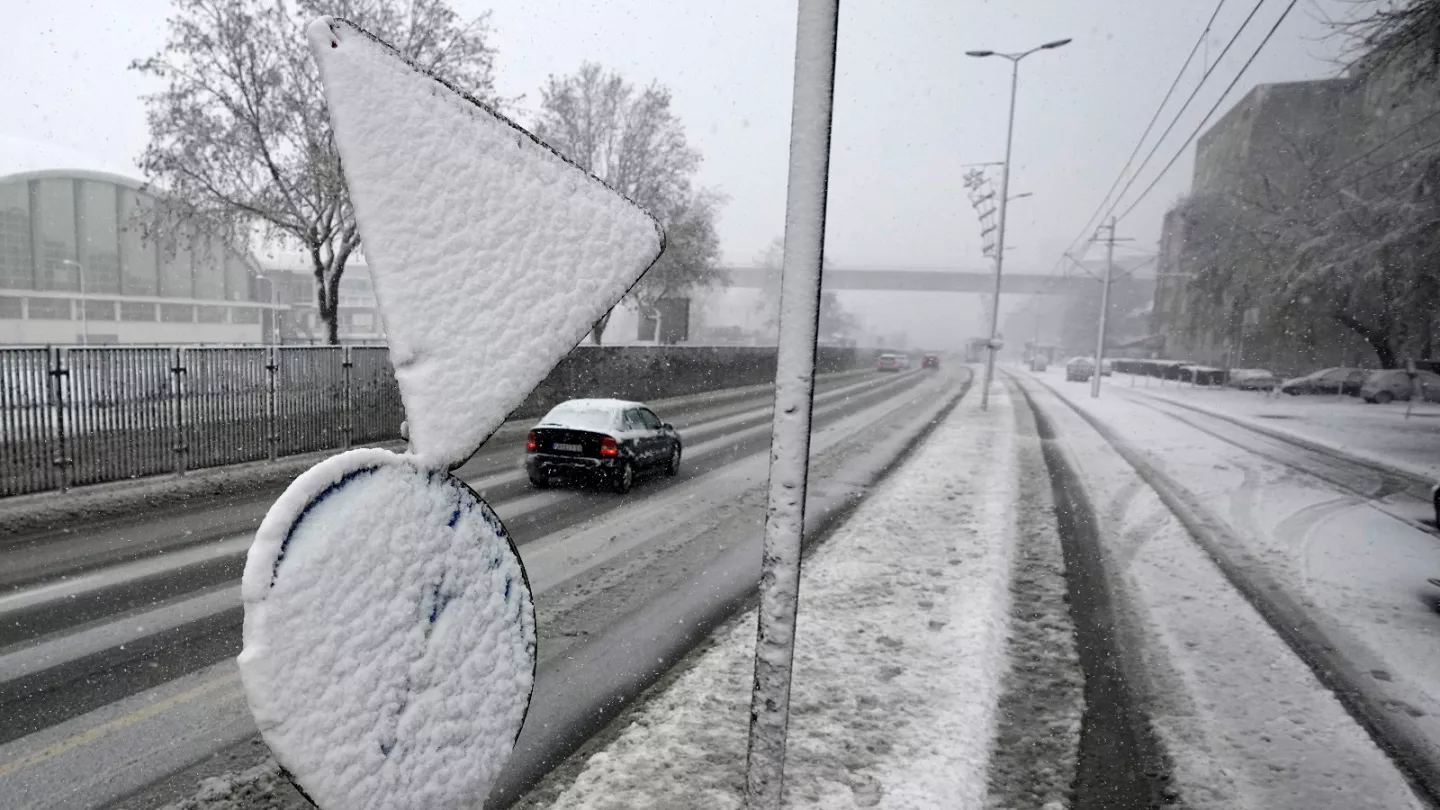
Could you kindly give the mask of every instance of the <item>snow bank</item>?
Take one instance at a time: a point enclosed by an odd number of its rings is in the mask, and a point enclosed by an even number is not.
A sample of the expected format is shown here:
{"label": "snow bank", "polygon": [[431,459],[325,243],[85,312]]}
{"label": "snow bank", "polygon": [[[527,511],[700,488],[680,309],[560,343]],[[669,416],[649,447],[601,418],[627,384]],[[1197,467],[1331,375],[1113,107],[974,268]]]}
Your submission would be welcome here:
{"label": "snow bank", "polygon": [[664,240],[659,225],[651,216],[492,110],[404,60],[397,52],[344,20],[321,17],[308,28],[351,192],[408,419],[412,450],[434,466],[453,467],[468,457],[660,255]]}
{"label": "snow bank", "polygon": [[[788,807],[982,807],[1004,660],[1009,606],[1009,576],[1017,480],[1012,411],[1001,391],[989,412],[962,405],[807,561],[802,580],[785,781]],[[756,615],[752,611],[717,633],[713,646],[693,660],[691,668],[632,714],[633,723],[586,763],[578,778],[552,805],[557,808],[742,807]]]}
{"label": "snow bank", "polygon": [[324,461],[299,477],[266,515],[249,554],[241,586],[245,604],[244,649],[237,661],[257,725],[278,760],[322,808],[466,808],[478,805],[507,758],[524,717],[534,680],[535,626],[529,587],[516,552],[494,512],[460,481],[386,450],[355,450]]}

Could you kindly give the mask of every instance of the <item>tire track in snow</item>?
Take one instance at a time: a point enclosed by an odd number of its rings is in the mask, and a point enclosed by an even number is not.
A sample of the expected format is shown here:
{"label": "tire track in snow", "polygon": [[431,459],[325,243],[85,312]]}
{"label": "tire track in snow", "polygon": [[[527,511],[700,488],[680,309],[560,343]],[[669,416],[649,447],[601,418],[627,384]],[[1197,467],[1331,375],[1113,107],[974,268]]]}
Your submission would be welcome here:
{"label": "tire track in snow", "polygon": [[1052,486],[1058,529],[1064,557],[1071,615],[1075,625],[1080,663],[1085,675],[1084,702],[1075,785],[1070,807],[1076,810],[1104,810],[1156,808],[1174,805],[1178,798],[1169,786],[1170,767],[1126,669],[1127,660],[1115,604],[1106,573],[1096,516],[1083,482],[1057,443],[1055,426],[1023,386],[1018,386],[1035,420]]}

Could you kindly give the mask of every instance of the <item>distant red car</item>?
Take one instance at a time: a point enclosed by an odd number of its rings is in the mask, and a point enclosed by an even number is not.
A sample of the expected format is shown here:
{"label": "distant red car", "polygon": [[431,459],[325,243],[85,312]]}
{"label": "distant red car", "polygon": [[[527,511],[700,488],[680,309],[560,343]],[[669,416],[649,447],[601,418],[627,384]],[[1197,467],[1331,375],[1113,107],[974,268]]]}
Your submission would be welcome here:
{"label": "distant red car", "polygon": [[938,354],[928,353],[923,356],[922,363],[922,368],[929,368],[938,369],[940,366],[940,358]]}

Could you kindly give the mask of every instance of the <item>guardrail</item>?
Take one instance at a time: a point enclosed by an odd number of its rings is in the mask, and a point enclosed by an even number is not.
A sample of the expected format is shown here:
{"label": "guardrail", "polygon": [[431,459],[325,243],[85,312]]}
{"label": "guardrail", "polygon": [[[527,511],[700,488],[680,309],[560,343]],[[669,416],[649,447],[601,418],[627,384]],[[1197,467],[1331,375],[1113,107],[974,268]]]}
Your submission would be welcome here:
{"label": "guardrail", "polygon": [[403,408],[385,347],[318,347],[52,347],[0,348],[0,497],[232,464],[398,438]]}

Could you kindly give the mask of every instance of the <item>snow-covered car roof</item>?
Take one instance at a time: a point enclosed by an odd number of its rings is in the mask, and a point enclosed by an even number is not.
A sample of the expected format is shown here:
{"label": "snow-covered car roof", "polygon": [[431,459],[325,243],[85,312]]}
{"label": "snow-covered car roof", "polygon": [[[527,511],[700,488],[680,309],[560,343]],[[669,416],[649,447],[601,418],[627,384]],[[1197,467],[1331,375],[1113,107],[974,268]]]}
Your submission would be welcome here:
{"label": "snow-covered car roof", "polygon": [[648,408],[648,406],[641,402],[607,398],[578,398],[564,401],[551,409],[550,414],[559,411],[585,411],[598,410],[619,411],[631,408]]}
{"label": "snow-covered car roof", "polygon": [[590,414],[601,413],[609,415],[617,415],[624,410],[632,408],[649,408],[644,403],[610,398],[578,398],[565,401],[551,408],[540,421],[541,424],[561,424],[557,422],[550,422],[551,417],[562,417],[568,414]]}

